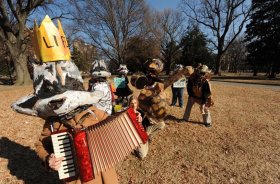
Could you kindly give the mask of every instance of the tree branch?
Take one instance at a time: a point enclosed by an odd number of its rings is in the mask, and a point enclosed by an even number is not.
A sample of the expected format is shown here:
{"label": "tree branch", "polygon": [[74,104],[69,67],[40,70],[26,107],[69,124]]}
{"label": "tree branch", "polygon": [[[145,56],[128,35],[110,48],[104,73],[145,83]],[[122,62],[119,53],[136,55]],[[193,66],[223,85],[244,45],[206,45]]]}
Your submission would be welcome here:
{"label": "tree branch", "polygon": [[[18,13],[14,8],[14,6],[11,0],[7,0],[7,2],[11,11],[18,22],[21,23],[21,19],[19,18],[19,14]],[[18,6],[17,4],[16,6]]]}

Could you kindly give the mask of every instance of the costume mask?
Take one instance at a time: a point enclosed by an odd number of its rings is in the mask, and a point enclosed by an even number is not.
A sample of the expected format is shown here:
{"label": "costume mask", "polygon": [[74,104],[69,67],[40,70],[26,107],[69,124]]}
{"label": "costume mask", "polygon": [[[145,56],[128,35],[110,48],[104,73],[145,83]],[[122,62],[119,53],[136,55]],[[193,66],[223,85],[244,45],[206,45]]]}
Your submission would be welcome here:
{"label": "costume mask", "polygon": [[123,75],[127,75],[128,71],[127,66],[123,64],[121,64],[117,70],[119,74]]}
{"label": "costume mask", "polygon": [[147,71],[155,75],[157,75],[162,71],[164,66],[161,60],[159,59],[154,59],[146,61],[147,69]]}
{"label": "costume mask", "polygon": [[90,92],[84,91],[82,79],[77,67],[70,61],[60,61],[56,62],[52,62],[37,64],[33,64],[33,69],[34,73],[33,79],[34,93],[30,95],[23,97],[11,105],[15,111],[25,114],[29,115],[38,116],[44,119],[54,116],[62,116],[81,106],[86,105],[90,105],[98,102],[101,100],[102,96],[100,92]]}
{"label": "costume mask", "polygon": [[179,64],[175,64],[174,71],[182,70],[183,69],[183,65]]}
{"label": "costume mask", "polygon": [[90,72],[92,77],[96,78],[103,77],[110,77],[111,75],[110,71],[109,73],[107,67],[104,61],[105,60],[97,60],[92,63],[92,67]]}

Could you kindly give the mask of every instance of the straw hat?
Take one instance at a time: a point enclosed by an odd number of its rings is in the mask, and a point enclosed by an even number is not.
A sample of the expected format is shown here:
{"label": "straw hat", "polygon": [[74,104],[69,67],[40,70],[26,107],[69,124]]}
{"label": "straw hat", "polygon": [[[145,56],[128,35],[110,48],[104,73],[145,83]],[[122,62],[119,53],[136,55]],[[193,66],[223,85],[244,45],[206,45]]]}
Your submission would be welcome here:
{"label": "straw hat", "polygon": [[151,59],[153,60],[149,60],[144,63],[147,63],[147,70],[157,75],[163,70],[164,66],[163,62],[159,59]]}
{"label": "straw hat", "polygon": [[200,73],[211,73],[211,71],[208,67],[207,65],[203,65],[198,68],[198,69]]}

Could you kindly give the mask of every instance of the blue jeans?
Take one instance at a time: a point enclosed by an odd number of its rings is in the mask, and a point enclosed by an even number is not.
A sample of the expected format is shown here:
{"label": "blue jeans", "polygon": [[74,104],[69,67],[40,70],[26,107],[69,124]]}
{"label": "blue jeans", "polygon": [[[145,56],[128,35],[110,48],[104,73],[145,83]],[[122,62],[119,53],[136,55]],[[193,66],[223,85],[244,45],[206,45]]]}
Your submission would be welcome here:
{"label": "blue jeans", "polygon": [[172,101],[171,105],[176,105],[178,99],[179,105],[181,107],[183,107],[184,101],[183,103],[184,88],[173,88],[172,86]]}

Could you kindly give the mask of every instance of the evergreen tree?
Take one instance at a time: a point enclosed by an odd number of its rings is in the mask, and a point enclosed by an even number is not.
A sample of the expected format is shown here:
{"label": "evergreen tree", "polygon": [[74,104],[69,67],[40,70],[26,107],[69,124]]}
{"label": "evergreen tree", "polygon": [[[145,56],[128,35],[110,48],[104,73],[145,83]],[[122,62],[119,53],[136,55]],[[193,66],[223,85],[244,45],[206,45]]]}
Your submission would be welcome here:
{"label": "evergreen tree", "polygon": [[251,20],[247,27],[245,41],[247,41],[248,58],[249,62],[253,67],[254,71],[254,76],[259,71],[267,70],[266,71],[269,77],[275,78],[278,71],[279,73],[280,63],[280,10],[280,1],[278,0],[263,1],[259,0],[252,0],[252,10],[253,12],[250,18]]}
{"label": "evergreen tree", "polygon": [[187,32],[186,36],[182,38],[181,42],[182,52],[181,63],[184,65],[189,65],[194,66],[200,63],[208,65],[210,67],[212,67],[214,63],[213,57],[211,53],[207,47],[207,43],[205,35],[199,30],[198,26],[195,26]]}
{"label": "evergreen tree", "polygon": [[179,62],[180,60],[181,55],[181,51],[179,45],[177,45],[175,41],[172,41],[168,43],[162,51],[162,54],[164,58],[165,70],[168,76],[174,64]]}

